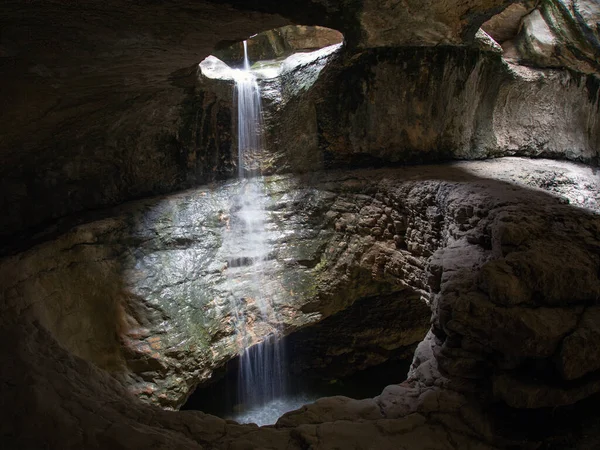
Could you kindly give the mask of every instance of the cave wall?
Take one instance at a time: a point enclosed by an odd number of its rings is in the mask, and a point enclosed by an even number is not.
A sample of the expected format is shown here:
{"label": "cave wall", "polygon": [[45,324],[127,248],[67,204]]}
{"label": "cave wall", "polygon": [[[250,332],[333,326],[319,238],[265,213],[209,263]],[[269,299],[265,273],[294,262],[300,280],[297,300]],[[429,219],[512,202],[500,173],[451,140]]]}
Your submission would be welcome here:
{"label": "cave wall", "polygon": [[[427,302],[417,293],[406,290],[395,293],[360,299],[349,307],[310,326],[293,333],[284,340],[286,354],[294,356],[287,363],[289,371],[295,381],[300,382],[305,379],[324,381],[335,380],[390,361],[412,361],[416,347],[425,337],[430,327],[431,309]],[[391,383],[403,381],[406,372],[390,373],[386,382]]]}
{"label": "cave wall", "polygon": [[[593,74],[585,78],[570,71],[535,71],[501,63],[498,56],[443,45],[472,45],[477,27],[510,3],[505,1],[437,2],[425,6],[408,3],[401,10],[389,10],[377,2],[312,2],[310,7],[263,2],[224,8],[208,2],[197,2],[187,9],[166,5],[136,6],[121,15],[118,0],[90,13],[63,2],[30,5],[26,13],[17,2],[7,6],[3,21],[1,78],[8,97],[2,112],[2,178],[2,239],[21,234],[27,237],[59,218],[145,196],[164,193],[227,177],[233,174],[231,126],[231,96],[196,85],[196,64],[214,48],[293,21],[334,27],[345,34],[346,54],[314,93],[284,93],[287,108],[277,107],[281,120],[273,123],[271,149],[290,146],[288,154],[274,155],[267,173],[311,170],[358,161],[414,162],[452,157],[473,158],[502,154],[561,156],[593,163],[598,149],[598,80]],[[595,44],[593,5],[566,6],[554,1],[539,6],[545,17],[563,15],[552,23],[563,47],[571,42],[592,47],[573,52],[571,59],[547,64],[521,51],[520,62],[592,72],[573,62],[593,59]],[[112,27],[127,30],[115,34]],[[518,36],[509,42],[522,42]]]}
{"label": "cave wall", "polygon": [[[221,206],[209,212],[210,221],[198,220],[197,212],[208,204],[202,195],[217,185],[174,196],[162,204],[149,200],[80,219],[88,224],[59,229],[55,240],[36,245],[34,239],[19,242],[27,250],[2,259],[0,317],[1,437],[8,448],[338,448],[350,441],[360,448],[507,448],[479,408],[479,399],[520,408],[566,405],[599,392],[598,303],[599,246],[597,173],[586,167],[511,159],[495,161],[362,174],[342,172],[299,178],[303,189],[279,192],[282,212],[291,209],[304,217],[303,227],[326,230],[325,236],[299,235],[298,255],[280,250],[286,273],[318,275],[319,296],[301,304],[289,330],[347,308],[354,298],[411,289],[433,306],[433,328],[417,352],[408,383],[387,388],[379,397],[360,402],[343,399],[328,399],[283,418],[275,429],[235,425],[200,413],[173,414],[138,402],[139,398],[168,407],[177,406],[193,384],[232,354],[219,354],[218,342],[229,338],[206,322],[210,335],[197,335],[171,318],[187,308],[203,320],[214,311],[227,318],[225,306],[205,296],[207,310],[190,307],[189,297],[198,295],[197,274],[219,277],[222,266],[205,270],[206,255],[224,227]],[[341,29],[354,53],[330,70],[329,83],[363,57],[374,64],[374,70],[363,66],[339,91],[352,94],[348,112],[389,116],[397,107],[378,81],[405,84],[399,60],[379,61],[377,55],[393,55],[390,45],[470,44],[480,24],[509,3],[504,1],[406,2],[400,7],[384,7],[383,2],[316,2],[285,5],[280,2],[232,2],[238,9],[207,2],[145,3],[114,0],[93,7],[59,0],[50,2],[9,2],[3,7],[0,75],[7,95],[1,118],[3,211],[2,232],[6,240],[57,218],[229,175],[230,99],[196,86],[196,64],[222,40],[239,40],[253,33],[292,22],[316,23]],[[424,119],[446,132],[454,126],[452,114],[463,114],[469,139],[518,154],[561,156],[593,162],[597,148],[598,79],[563,70],[532,70],[501,63],[498,56],[440,46],[438,50],[415,48],[400,50],[412,53],[409,90],[419,86],[409,119],[426,138],[414,151],[432,152],[435,139]],[[314,100],[314,107],[296,111],[311,120],[304,132],[316,157],[310,171],[330,163],[353,163],[344,145],[376,141],[375,156],[393,159],[385,140],[397,137],[371,121],[365,128],[352,115]],[[472,105],[467,89],[472,84],[494,93],[478,104],[487,119],[479,124],[450,97],[441,109],[429,91],[450,92]],[[449,63],[439,75],[415,64],[415,55]],[[588,72],[571,64],[572,55],[550,65]],[[474,150],[470,143],[457,138],[461,157]],[[381,113],[372,109],[371,99],[384,102]],[[324,238],[326,246],[316,249],[307,243]],[[323,193],[322,209],[313,209],[313,201]],[[536,58],[522,58],[531,65],[546,65]],[[282,217],[281,223],[294,226],[293,216]],[[362,131],[344,130],[349,120]],[[207,373],[197,367],[196,359],[206,362]],[[486,75],[497,67],[502,79]]]}
{"label": "cave wall", "polygon": [[210,94],[194,93],[197,65],[222,39],[238,40],[260,31],[289,24],[288,20],[278,15],[239,10],[206,2],[188,2],[184,4],[138,3],[125,6],[120,1],[110,1],[94,7],[58,1],[54,2],[9,2],[4,5],[0,25],[2,30],[0,75],[5,99],[0,115],[0,187],[4,193],[0,205],[4,212],[0,234],[5,239],[22,231],[47,226],[49,222],[71,214],[117,204],[135,198],[173,191],[226,176],[230,135],[229,116]]}
{"label": "cave wall", "polygon": [[[306,151],[312,149],[312,158],[322,160],[325,167],[361,166],[365,164],[410,163],[451,159],[475,159],[505,155],[548,156],[597,164],[600,141],[600,103],[598,78],[566,71],[534,69],[507,63],[497,54],[477,50],[446,47],[433,49],[415,48],[372,50],[350,57],[341,53],[334,57],[309,92],[296,96],[292,93],[277,113],[279,118],[269,131],[278,138],[268,146],[284,154],[289,141],[289,159],[303,150],[294,146],[301,127],[317,131],[317,146],[301,146]],[[302,108],[296,105],[302,97]],[[291,74],[291,82],[297,82]]]}
{"label": "cave wall", "polygon": [[[368,50],[357,54],[344,47],[331,47],[296,60],[292,57],[285,60],[278,76],[258,75],[263,99],[266,139],[266,151],[262,159],[262,170],[264,174],[313,171],[325,168],[427,162],[452,159],[475,159],[511,155],[561,158],[597,164],[600,141],[600,83],[598,77],[565,70],[532,68],[507,61],[497,49],[442,47],[418,47]],[[220,76],[200,74],[200,84],[210,92],[222,92],[226,84],[229,90],[221,101],[227,103],[234,82],[225,75]]]}
{"label": "cave wall", "polygon": [[[233,298],[244,300],[244,317],[254,344],[270,333],[251,297],[248,285],[254,267],[232,265],[242,250],[244,233],[232,227],[241,185],[235,182],[192,190],[173,196],[138,202],[108,213],[106,218],[75,227],[53,240],[6,259],[0,265],[0,279],[5,300],[3,312],[24,311],[52,333],[70,352],[112,373],[140,399],[167,407],[180,407],[196,384],[206,381],[215,369],[239,353]],[[396,312],[413,316],[428,310],[418,298],[427,298],[423,259],[437,248],[440,239],[427,243],[428,235],[438,236],[441,231],[427,228],[407,235],[396,256],[396,265],[406,264],[403,270],[411,273],[411,279],[399,283],[400,274],[390,278],[370,276],[374,257],[391,245],[389,251],[396,252],[396,244],[387,228],[385,234],[374,231],[378,226],[393,227],[393,220],[399,223],[398,233],[416,229],[425,211],[411,205],[404,211],[384,212],[388,207],[370,182],[364,187],[360,177],[347,181],[287,177],[266,180],[270,262],[265,269],[261,295],[270,300],[285,334],[350,307],[357,300],[396,292]],[[419,321],[405,322],[390,349],[415,345],[424,334],[423,321],[428,322],[427,314]],[[335,224],[341,214],[346,222],[356,222],[353,233]],[[380,362],[372,351],[371,365]],[[362,214],[370,220],[358,220]]]}
{"label": "cave wall", "polygon": [[[202,142],[189,136],[190,117],[198,114],[198,123],[205,123],[223,110],[223,105],[212,106],[209,97],[199,101],[189,93],[193,86],[185,81],[197,64],[222,42],[235,42],[259,32],[293,23],[328,26],[344,33],[349,46],[366,48],[405,43],[411,40],[421,45],[436,45],[442,42],[470,42],[481,22],[510,2],[503,0],[473,0],[465,2],[431,2],[427,6],[406,4],[412,15],[404,14],[404,7],[391,14],[380,2],[335,1],[283,4],[274,1],[232,2],[230,6],[204,1],[123,5],[121,0],[111,0],[98,7],[74,4],[58,0],[53,2],[9,2],[3,8],[0,76],[6,97],[0,118],[1,189],[5,193],[0,204],[4,212],[1,229],[3,240],[24,231],[29,235],[59,218],[120,203],[135,198],[174,191],[227,175],[228,154],[224,148],[226,123],[218,120],[212,135],[216,141],[214,150],[205,149]],[[370,36],[367,30],[392,16],[400,19],[384,36]],[[426,22],[437,31],[426,36],[415,36],[406,20],[418,16],[420,25]],[[214,161],[224,162],[225,168],[215,168]]]}
{"label": "cave wall", "polygon": [[[265,180],[270,263],[266,269],[263,294],[270,297],[286,334],[348,309],[362,298],[362,308],[375,308],[371,314],[351,314],[344,332],[329,338],[338,358],[361,356],[355,367],[367,367],[416,342],[422,334],[427,304],[440,296],[433,304],[439,336],[461,334],[464,327],[487,331],[487,320],[498,321],[490,330],[505,326],[512,333],[522,330],[518,317],[527,317],[523,336],[532,342],[544,342],[517,360],[509,337],[499,332],[489,336],[491,349],[503,353],[519,370],[527,358],[547,358],[569,331],[574,331],[578,318],[598,293],[596,238],[597,215],[575,210],[568,202],[594,212],[600,203],[598,179],[575,166],[538,164],[517,159],[482,162],[480,172],[470,172],[470,166],[417,167],[408,169],[278,176]],[[104,218],[74,227],[64,234],[0,262],[2,316],[9,319],[18,313],[44,327],[70,352],[112,373],[142,400],[167,407],[179,407],[196,384],[209,380],[213,370],[238,353],[232,298],[248,298],[247,276],[253,267],[229,265],[243,247],[242,233],[230,233],[239,187],[238,182],[228,182],[126,205],[107,212]],[[255,343],[271,331],[258,318],[257,306],[245,300],[244,313]],[[357,320],[387,314],[393,332],[368,333]],[[461,306],[453,315],[476,307],[485,308],[479,317],[460,316],[461,328],[452,328],[445,311],[473,300],[475,307]],[[569,256],[574,268],[566,272],[551,255],[565,228],[576,230],[559,248]],[[456,281],[464,284],[458,292],[442,275],[456,271],[466,263],[469,277]],[[530,197],[547,205],[530,218],[518,214],[534,201]],[[554,190],[561,200],[532,190],[530,186]],[[544,231],[558,227],[556,239],[545,238]],[[445,360],[462,368],[460,354]],[[344,345],[358,338],[357,354]],[[571,368],[563,369],[577,379],[584,375]],[[516,188],[502,180],[518,181],[526,187]],[[570,344],[568,352],[580,355],[575,344]],[[552,325],[563,314],[561,327]],[[475,360],[490,356],[488,349]],[[561,367],[574,363],[570,356]],[[593,372],[591,363],[580,364]],[[510,301],[511,313],[502,302]],[[568,298],[572,290],[580,297]],[[483,375],[475,370],[467,376]],[[550,309],[539,308],[549,301]]]}
{"label": "cave wall", "polygon": [[[226,207],[236,183],[227,183],[125,205],[108,213],[105,219],[78,226],[61,237],[2,261],[0,266],[2,354],[7,362],[0,369],[7,394],[2,401],[24,404],[2,422],[3,432],[15,448],[34,448],[42,443],[103,448],[190,447],[208,442],[216,449],[240,443],[267,448],[303,448],[319,434],[318,445],[344,445],[360,419],[360,435],[389,449],[402,445],[422,448],[422,438],[437,440],[440,450],[448,448],[448,440],[487,450],[508,446],[479,408],[495,401],[518,408],[567,405],[600,391],[597,308],[599,288],[600,185],[593,168],[562,162],[504,157],[496,160],[378,170],[324,172],[317,175],[275,176],[267,180],[273,201],[268,210],[278,235],[273,257],[282,268],[269,274],[282,296],[288,332],[347,310],[345,327],[360,340],[358,318],[385,319],[395,326],[394,333],[368,333],[359,343],[358,364],[369,364],[386,354],[413,344],[425,322],[404,320],[432,308],[432,330],[417,350],[408,382],[387,387],[377,398],[358,401],[345,398],[325,399],[282,418],[276,428],[261,429],[231,424],[198,412],[170,413],[144,405],[131,396],[164,406],[174,406],[217,365],[235,355],[231,342],[231,316],[223,297],[223,256],[218,256],[226,225]],[[344,358],[344,342],[337,341],[334,361]],[[37,424],[35,432],[24,432],[33,419]],[[362,298],[361,307],[353,311],[352,304]]]}
{"label": "cave wall", "polygon": [[598,25],[600,21],[600,13],[597,3],[593,0],[548,0],[540,2],[539,7],[523,18],[518,34],[508,42],[507,49],[514,51],[520,61],[540,67],[565,67],[584,73],[597,75],[600,70],[600,29]]}

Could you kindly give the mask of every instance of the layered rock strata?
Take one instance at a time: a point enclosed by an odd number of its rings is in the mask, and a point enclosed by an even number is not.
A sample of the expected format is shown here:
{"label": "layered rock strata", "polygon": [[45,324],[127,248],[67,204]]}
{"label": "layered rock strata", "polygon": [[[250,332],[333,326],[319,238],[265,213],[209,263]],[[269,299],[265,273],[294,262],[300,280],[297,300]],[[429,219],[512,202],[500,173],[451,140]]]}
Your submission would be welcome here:
{"label": "layered rock strata", "polygon": [[565,67],[584,73],[598,74],[600,70],[600,9],[594,0],[554,0],[541,2],[539,7],[523,18],[519,32],[509,44],[509,50],[515,50],[518,57],[523,62],[541,67]]}
{"label": "layered rock strata", "polygon": [[[219,298],[228,288],[218,240],[226,230],[226,210],[221,206],[235,182],[124,206],[101,220],[77,227],[64,236],[2,261],[2,328],[5,365],[1,366],[7,403],[16,396],[27,406],[2,424],[15,448],[27,448],[45,442],[66,442],[70,447],[159,448],[252,448],[332,448],[350,439],[361,449],[378,442],[378,448],[492,448],[515,442],[513,435],[502,438],[483,408],[495,402],[517,408],[536,408],[570,404],[600,391],[597,349],[590,338],[598,334],[596,312],[600,289],[600,204],[598,178],[593,168],[566,163],[508,158],[499,160],[376,171],[334,172],[295,177],[275,177],[264,180],[271,195],[269,227],[274,230],[272,279],[286,289],[284,298],[277,300],[288,332],[350,307],[358,298],[393,298],[402,306],[401,296],[408,290],[432,307],[432,327],[417,351],[407,383],[389,387],[376,399],[359,401],[342,398],[324,400],[282,418],[277,427],[261,429],[236,425],[197,413],[170,413],[143,406],[125,394],[117,382],[97,366],[110,370],[141,398],[173,405],[217,363],[233,356],[227,308]],[[16,438],[31,419],[40,424],[34,433]]]}

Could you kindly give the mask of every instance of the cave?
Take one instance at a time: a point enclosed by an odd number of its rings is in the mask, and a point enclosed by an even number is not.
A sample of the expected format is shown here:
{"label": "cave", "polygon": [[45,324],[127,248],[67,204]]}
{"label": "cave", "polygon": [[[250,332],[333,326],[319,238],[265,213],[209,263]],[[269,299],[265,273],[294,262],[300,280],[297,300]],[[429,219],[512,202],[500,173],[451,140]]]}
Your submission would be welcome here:
{"label": "cave", "polygon": [[0,232],[0,447],[8,449],[478,449],[590,449],[600,447],[600,124],[600,5],[594,0],[338,1],[180,1],[77,3],[6,1],[0,21],[0,77],[3,88],[0,133],[2,208]]}

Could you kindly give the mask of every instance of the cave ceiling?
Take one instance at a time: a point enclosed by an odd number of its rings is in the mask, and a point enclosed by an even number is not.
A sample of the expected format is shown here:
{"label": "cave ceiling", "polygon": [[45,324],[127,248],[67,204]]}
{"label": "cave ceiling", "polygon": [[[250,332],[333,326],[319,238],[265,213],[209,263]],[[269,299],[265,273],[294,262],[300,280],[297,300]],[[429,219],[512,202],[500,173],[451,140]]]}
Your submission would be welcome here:
{"label": "cave ceiling", "polygon": [[[356,1],[283,2],[269,1],[233,1],[228,5],[204,1],[150,2],[113,0],[104,2],[4,2],[1,20],[2,38],[0,45],[1,70],[5,101],[2,113],[2,158],[9,164],[20,160],[27,151],[39,151],[45,136],[60,134],[55,128],[59,125],[71,135],[83,132],[76,125],[77,120],[103,110],[124,109],[122,104],[171,84],[177,70],[193,66],[207,56],[221,42],[235,42],[262,31],[292,23],[329,26],[343,32],[352,45],[363,48],[400,45],[460,45],[473,39],[475,32],[485,20],[511,2],[499,0],[384,2],[380,0]],[[99,129],[103,121],[94,120]],[[106,122],[116,118],[108,115]]]}
{"label": "cave ceiling", "polygon": [[0,115],[0,158],[2,163],[0,188],[9,194],[2,201],[2,209],[6,211],[2,234],[6,236],[77,212],[120,203],[129,199],[177,190],[211,180],[207,174],[190,174],[186,167],[197,155],[190,156],[177,141],[182,127],[180,111],[195,83],[196,65],[216,47],[243,39],[259,32],[293,23],[328,26],[344,32],[348,48],[363,49],[374,47],[447,44],[458,45],[471,41],[480,24],[510,3],[502,0],[384,2],[379,0],[281,2],[275,1],[232,1],[228,5],[207,1],[133,1],[111,0],[104,2],[72,2],[64,1],[4,2],[0,19],[0,76],[4,100]]}

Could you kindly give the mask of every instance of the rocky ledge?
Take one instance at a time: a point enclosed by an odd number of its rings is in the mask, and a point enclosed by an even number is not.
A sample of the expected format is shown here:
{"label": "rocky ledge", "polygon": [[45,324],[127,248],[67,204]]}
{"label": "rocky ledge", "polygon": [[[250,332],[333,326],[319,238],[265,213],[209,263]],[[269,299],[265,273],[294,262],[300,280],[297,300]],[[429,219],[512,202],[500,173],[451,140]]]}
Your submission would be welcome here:
{"label": "rocky ledge", "polygon": [[[407,382],[387,388],[372,400],[326,399],[284,416],[275,427],[242,426],[196,412],[170,412],[140,403],[139,398],[171,407],[180,404],[192,388],[237,351],[225,294],[236,290],[226,272],[249,270],[227,264],[234,241],[227,241],[228,217],[235,208],[236,181],[125,205],[105,213],[104,219],[80,225],[53,240],[2,260],[0,272],[3,289],[2,320],[2,400],[5,411],[21,405],[1,426],[9,448],[38,448],[43,445],[66,448],[335,448],[351,439],[357,448],[444,448],[499,448],[510,444],[529,448],[537,442],[516,437],[496,424],[492,406],[534,411],[573,404],[600,391],[599,305],[600,291],[600,182],[595,168],[563,162],[506,158],[498,160],[367,171],[345,171],[264,178],[272,253],[269,269],[276,307],[288,334],[351,307],[360,299],[396,298],[398,316],[407,312],[402,305],[431,316],[431,328],[417,350]],[[426,331],[422,321],[403,325],[392,320],[373,336],[375,347],[400,350],[415,343]],[[268,324],[256,324],[256,340]],[[36,432],[24,432],[34,422]]]}

